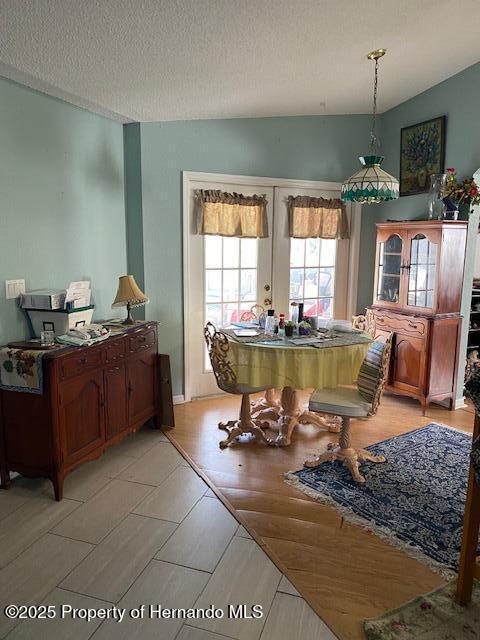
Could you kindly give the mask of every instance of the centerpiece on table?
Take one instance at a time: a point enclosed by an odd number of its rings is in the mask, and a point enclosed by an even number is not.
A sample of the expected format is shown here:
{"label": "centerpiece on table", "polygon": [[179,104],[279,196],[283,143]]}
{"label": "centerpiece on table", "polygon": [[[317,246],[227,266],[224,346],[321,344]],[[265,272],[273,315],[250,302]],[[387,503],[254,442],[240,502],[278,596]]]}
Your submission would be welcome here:
{"label": "centerpiece on table", "polygon": [[447,168],[446,180],[444,192],[444,200],[447,210],[447,214],[458,211],[460,219],[468,219],[469,214],[473,212],[473,206],[480,204],[480,190],[473,177],[467,177],[461,182],[458,181],[455,168]]}

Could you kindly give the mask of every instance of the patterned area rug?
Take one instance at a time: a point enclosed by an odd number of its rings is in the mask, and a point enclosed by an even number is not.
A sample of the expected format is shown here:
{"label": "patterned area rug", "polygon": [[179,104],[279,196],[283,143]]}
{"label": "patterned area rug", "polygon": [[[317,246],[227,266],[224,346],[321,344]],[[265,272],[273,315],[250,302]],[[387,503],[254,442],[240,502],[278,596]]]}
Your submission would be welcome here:
{"label": "patterned area rug", "polygon": [[340,462],[328,463],[314,469],[304,469],[286,474],[285,481],[317,500],[334,506],[347,520],[360,525],[437,571],[448,579],[458,567],[467,484],[467,474],[472,436],[443,425],[432,423],[424,427],[379,443],[367,448],[375,454],[383,454],[388,461],[384,464],[363,463],[361,469],[367,481],[363,486],[353,481],[349,472]]}
{"label": "patterned area rug", "polygon": [[455,604],[453,597],[456,585],[454,581],[449,584],[436,590],[425,596],[420,596],[399,608],[374,619],[366,620],[364,626],[368,640],[480,640],[480,582],[475,583],[471,604],[465,607]]}

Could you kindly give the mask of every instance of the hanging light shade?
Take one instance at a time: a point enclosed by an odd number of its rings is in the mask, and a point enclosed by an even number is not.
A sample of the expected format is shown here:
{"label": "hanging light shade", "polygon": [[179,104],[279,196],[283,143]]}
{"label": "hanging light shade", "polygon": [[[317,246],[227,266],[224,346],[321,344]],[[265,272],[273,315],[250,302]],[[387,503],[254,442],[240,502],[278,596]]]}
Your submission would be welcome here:
{"label": "hanging light shade", "polygon": [[387,51],[383,49],[378,49],[367,54],[367,58],[375,61],[375,73],[373,103],[372,123],[370,135],[370,154],[359,158],[362,167],[342,184],[341,197],[343,201],[347,201],[363,203],[377,203],[397,199],[399,195],[399,184],[397,179],[386,172],[380,166],[385,157],[377,154],[378,141],[376,134],[376,121],[378,74],[378,61]]}

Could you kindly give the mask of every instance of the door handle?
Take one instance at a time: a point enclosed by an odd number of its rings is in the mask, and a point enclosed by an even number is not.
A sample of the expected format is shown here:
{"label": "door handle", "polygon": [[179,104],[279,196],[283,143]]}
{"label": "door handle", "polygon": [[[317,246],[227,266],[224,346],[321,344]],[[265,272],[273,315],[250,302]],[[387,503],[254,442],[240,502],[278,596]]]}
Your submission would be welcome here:
{"label": "door handle", "polygon": [[272,302],[271,298],[265,298],[264,301],[264,305],[267,306],[271,306]]}
{"label": "door handle", "polygon": [[271,288],[269,284],[265,284],[264,286],[264,290],[267,292],[270,291]]}

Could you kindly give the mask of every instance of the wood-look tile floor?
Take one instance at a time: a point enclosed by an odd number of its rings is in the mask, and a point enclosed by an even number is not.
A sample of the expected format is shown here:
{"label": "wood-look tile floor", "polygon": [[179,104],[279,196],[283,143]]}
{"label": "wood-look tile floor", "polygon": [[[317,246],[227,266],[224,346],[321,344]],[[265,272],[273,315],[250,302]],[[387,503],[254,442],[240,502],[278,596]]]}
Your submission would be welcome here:
{"label": "wood-look tile floor", "polygon": [[[54,502],[50,481],[15,478],[9,491],[0,491],[0,638],[11,640],[102,640],[106,639],[205,640],[302,640],[307,637],[317,640],[335,640],[335,636],[201,478],[160,431],[145,427],[141,432],[129,437],[95,461],[85,464],[69,476],[66,485],[66,498],[60,503]],[[122,622],[60,618],[61,605],[92,609],[110,608],[114,605],[128,609],[150,604],[176,608],[240,605],[262,604],[264,616],[258,619],[226,619],[210,621],[199,619],[130,619],[127,614]],[[6,618],[4,608],[8,605],[54,605],[57,615],[54,619],[16,621]]]}
{"label": "wood-look tile floor", "polygon": [[[224,396],[176,406],[176,428],[167,432],[168,437],[214,487],[217,494],[245,527],[236,535],[251,535],[289,579],[290,590],[281,587],[277,590],[287,594],[298,592],[341,640],[358,640],[364,638],[363,619],[378,615],[442,584],[442,579],[423,565],[361,528],[345,522],[335,509],[322,505],[283,482],[283,472],[301,468],[305,458],[339,436],[302,424],[294,435],[292,446],[285,448],[268,447],[256,442],[237,443],[225,450],[220,450],[217,443],[226,436],[216,426],[220,420],[233,419],[238,415],[239,397]],[[468,407],[451,412],[433,404],[423,417],[417,401],[385,394],[377,415],[366,421],[353,421],[352,426],[353,446],[363,447],[436,421],[471,433],[474,416],[472,408]],[[290,637],[308,637],[288,635],[292,627],[288,620],[272,614],[264,633],[278,634],[281,630]],[[283,597],[276,595],[271,611],[277,612],[283,609]],[[186,638],[203,640],[203,636],[186,634]],[[221,628],[219,632],[228,636],[231,630]],[[303,402],[309,397],[305,392]]]}

